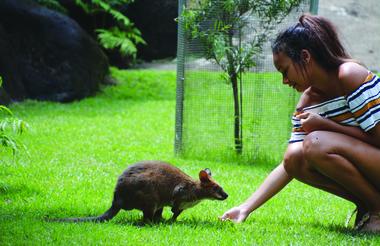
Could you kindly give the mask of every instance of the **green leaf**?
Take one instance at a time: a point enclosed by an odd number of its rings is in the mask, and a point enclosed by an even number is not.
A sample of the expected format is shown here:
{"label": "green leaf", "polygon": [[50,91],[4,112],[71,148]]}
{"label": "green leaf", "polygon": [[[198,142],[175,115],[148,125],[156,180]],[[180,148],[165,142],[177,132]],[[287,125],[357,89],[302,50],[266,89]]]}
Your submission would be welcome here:
{"label": "green leaf", "polygon": [[100,28],[95,29],[100,45],[107,49],[117,49],[124,56],[130,56],[135,58],[137,51],[136,44],[146,44],[144,40],[142,39],[140,31],[136,28],[129,18],[119,11],[126,4],[133,2],[133,0],[93,0],[89,1],[79,0],[75,0],[75,3],[79,6],[88,14],[92,14],[105,13],[112,17],[116,22],[116,26],[112,27],[108,29]]}
{"label": "green leaf", "polygon": [[67,14],[67,9],[63,6],[62,6],[58,0],[36,0],[39,4],[48,8],[62,13]]}
{"label": "green leaf", "polygon": [[80,6],[84,11],[88,14],[92,12],[92,9],[90,5],[86,3],[81,0],[75,0],[76,5]]}
{"label": "green leaf", "polygon": [[12,111],[5,106],[4,105],[0,105],[0,112],[3,112],[10,116],[14,116],[13,115]]}
{"label": "green leaf", "polygon": [[1,135],[0,136],[0,142],[3,147],[7,147],[12,149],[14,152],[17,151],[18,147],[16,140],[4,134],[3,134]]}
{"label": "green leaf", "polygon": [[[129,37],[128,38],[126,33],[117,28],[114,28],[109,30],[103,29],[97,29],[96,31],[98,34],[98,38],[100,42],[105,49],[119,49],[119,51],[122,55],[127,56],[125,55],[130,55],[134,56],[136,54],[137,50],[137,49],[134,42]],[[131,35],[134,40],[135,36]],[[143,42],[142,38],[140,42]]]}

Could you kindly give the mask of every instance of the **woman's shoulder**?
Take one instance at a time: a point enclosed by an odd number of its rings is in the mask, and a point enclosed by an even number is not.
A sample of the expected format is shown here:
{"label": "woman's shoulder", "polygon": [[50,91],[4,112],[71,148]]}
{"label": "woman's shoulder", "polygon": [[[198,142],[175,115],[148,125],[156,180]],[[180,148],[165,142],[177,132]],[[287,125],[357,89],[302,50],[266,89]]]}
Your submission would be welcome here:
{"label": "woman's shoulder", "polygon": [[365,81],[367,77],[369,72],[367,68],[366,68],[362,65],[358,63],[350,61],[349,61],[340,65],[338,71],[338,80],[342,89],[343,89],[345,94],[349,94],[356,89]]}
{"label": "woman's shoulder", "polygon": [[311,87],[310,87],[304,91],[301,95],[296,108],[298,109],[302,109],[302,108],[318,104],[326,100],[318,93],[314,91],[313,91]]}

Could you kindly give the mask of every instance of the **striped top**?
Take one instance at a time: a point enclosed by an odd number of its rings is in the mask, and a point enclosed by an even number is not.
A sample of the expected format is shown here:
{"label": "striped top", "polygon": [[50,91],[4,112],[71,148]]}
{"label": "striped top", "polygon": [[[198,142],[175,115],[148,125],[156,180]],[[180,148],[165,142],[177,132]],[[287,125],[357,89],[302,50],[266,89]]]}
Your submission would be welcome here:
{"label": "striped top", "polygon": [[374,127],[380,120],[380,78],[372,73],[370,71],[367,77],[361,86],[360,86],[350,94],[346,96],[342,96],[314,105],[298,110],[293,114],[292,119],[293,127],[289,143],[299,142],[304,140],[306,133],[302,128],[300,123],[300,119],[296,118],[296,116],[304,112],[309,112],[316,113],[324,117],[346,126],[360,126],[364,131],[368,131]]}

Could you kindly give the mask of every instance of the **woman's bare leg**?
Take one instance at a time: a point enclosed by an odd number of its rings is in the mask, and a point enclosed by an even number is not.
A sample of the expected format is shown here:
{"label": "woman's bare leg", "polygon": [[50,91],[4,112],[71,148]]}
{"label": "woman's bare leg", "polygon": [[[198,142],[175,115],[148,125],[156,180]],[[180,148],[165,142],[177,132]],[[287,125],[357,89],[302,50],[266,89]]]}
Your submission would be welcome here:
{"label": "woman's bare leg", "polygon": [[323,175],[316,170],[311,166],[307,162],[304,157],[303,150],[303,142],[297,142],[289,145],[284,158],[284,166],[288,174],[292,177],[304,183],[312,186],[319,189],[326,191],[342,198],[352,202],[358,207],[366,209],[364,203],[342,186],[331,179]]}
{"label": "woman's bare leg", "polygon": [[324,176],[327,177],[349,193],[346,193],[366,206],[369,211],[375,213],[380,211],[380,150],[370,145],[346,135],[332,132],[322,131],[316,131],[311,133],[305,138],[303,146],[304,156],[308,164]]}

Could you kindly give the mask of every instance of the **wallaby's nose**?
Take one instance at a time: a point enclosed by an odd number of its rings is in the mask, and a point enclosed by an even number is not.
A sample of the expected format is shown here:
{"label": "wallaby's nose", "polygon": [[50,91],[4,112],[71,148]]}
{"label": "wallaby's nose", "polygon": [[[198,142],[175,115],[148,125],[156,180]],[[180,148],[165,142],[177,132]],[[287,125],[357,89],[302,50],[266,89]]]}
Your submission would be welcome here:
{"label": "wallaby's nose", "polygon": [[224,200],[228,198],[228,194],[224,192],[223,194],[222,192],[222,199],[220,200]]}

